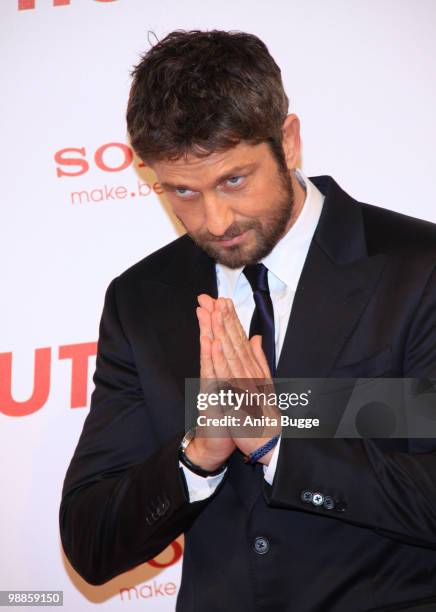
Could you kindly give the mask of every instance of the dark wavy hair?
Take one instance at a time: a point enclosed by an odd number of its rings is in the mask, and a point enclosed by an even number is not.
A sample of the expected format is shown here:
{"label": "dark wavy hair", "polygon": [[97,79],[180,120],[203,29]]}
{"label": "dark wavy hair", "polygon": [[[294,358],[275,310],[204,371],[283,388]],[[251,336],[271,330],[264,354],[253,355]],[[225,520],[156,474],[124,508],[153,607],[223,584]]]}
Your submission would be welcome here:
{"label": "dark wavy hair", "polygon": [[190,31],[178,30],[170,33],[146,52],[132,72],[133,80],[129,97],[126,117],[131,146],[145,163],[165,159],[177,159],[189,153],[201,156],[236,145],[241,141],[256,143],[267,142],[282,167],[284,163],[281,128],[288,111],[288,99],[283,87],[280,70],[263,42],[254,35],[237,31]]}

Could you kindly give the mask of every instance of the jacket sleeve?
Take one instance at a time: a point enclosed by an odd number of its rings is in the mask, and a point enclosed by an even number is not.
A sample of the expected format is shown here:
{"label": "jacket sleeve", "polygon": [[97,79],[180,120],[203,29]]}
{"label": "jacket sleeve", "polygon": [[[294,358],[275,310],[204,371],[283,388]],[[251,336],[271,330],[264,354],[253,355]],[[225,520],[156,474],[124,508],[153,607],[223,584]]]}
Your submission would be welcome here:
{"label": "jacket sleeve", "polygon": [[[413,545],[436,549],[436,440],[431,438],[409,440],[408,452],[386,452],[376,439],[284,438],[281,443],[276,473],[272,486],[263,483],[263,491],[267,503],[273,506],[298,510],[329,517],[374,530],[381,535]],[[403,374],[404,378],[425,378],[436,379],[436,275],[434,269],[424,289],[410,327],[405,349]],[[315,493],[319,493],[315,500],[310,495]],[[422,452],[409,452],[417,448]]]}
{"label": "jacket sleeve", "polygon": [[95,388],[92,394],[90,410],[64,480],[59,515],[60,535],[65,554],[76,571],[90,584],[100,585],[117,575],[154,557],[190,526],[216,493],[206,500],[190,503],[184,477],[179,466],[178,447],[184,432],[169,432],[166,438],[159,439],[147,414],[147,408],[130,346],[123,332],[116,308],[114,279],[107,288],[100,324],[96,366],[94,377]]}

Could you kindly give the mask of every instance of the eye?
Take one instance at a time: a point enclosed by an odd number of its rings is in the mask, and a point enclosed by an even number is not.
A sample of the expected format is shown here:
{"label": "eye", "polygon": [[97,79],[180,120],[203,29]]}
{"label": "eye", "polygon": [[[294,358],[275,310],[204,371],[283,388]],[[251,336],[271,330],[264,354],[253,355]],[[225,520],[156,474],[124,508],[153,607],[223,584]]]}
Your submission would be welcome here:
{"label": "eye", "polygon": [[192,196],[195,192],[186,188],[177,188],[173,191],[181,198],[187,198],[192,197]]}
{"label": "eye", "polygon": [[231,177],[225,181],[229,184],[231,186],[237,186],[241,185],[244,179],[244,177],[242,176],[233,176],[235,177]]}

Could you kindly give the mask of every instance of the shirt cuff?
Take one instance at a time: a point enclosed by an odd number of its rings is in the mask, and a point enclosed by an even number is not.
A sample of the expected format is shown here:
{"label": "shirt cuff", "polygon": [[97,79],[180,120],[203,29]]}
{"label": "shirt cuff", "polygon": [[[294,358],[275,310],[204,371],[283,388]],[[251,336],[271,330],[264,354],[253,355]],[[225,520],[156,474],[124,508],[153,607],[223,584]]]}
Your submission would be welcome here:
{"label": "shirt cuff", "polygon": [[281,440],[281,435],[274,449],[269,465],[263,465],[264,473],[264,478],[268,484],[272,485],[274,477],[276,470]]}
{"label": "shirt cuff", "polygon": [[196,474],[179,461],[179,465],[183,470],[188,490],[190,503],[203,500],[211,496],[223,478],[228,468],[225,468],[222,473],[214,476],[203,477]]}

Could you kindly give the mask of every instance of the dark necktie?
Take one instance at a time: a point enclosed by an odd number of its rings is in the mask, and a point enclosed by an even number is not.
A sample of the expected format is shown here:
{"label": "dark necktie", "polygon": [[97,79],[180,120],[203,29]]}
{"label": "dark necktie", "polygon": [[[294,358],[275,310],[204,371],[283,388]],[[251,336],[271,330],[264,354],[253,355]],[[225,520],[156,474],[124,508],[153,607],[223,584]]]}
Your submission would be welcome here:
{"label": "dark necktie", "polygon": [[243,271],[251,286],[255,303],[255,309],[250,323],[249,338],[257,334],[262,335],[262,347],[269,365],[272,376],[275,376],[276,369],[274,316],[273,307],[268,284],[268,269],[261,263],[244,266]]}

